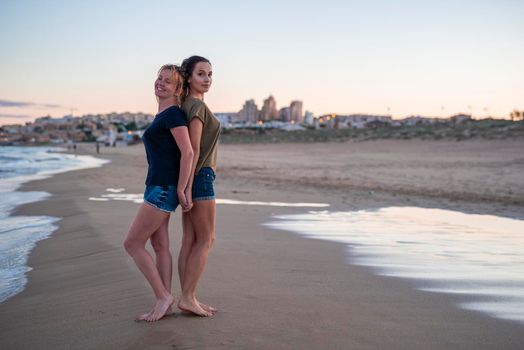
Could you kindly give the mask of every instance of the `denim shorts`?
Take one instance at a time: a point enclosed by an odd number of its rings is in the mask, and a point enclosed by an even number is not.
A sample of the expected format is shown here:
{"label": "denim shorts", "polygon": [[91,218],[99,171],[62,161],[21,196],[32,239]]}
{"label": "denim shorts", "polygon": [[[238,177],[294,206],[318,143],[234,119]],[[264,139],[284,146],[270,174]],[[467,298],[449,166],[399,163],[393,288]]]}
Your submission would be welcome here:
{"label": "denim shorts", "polygon": [[178,207],[179,203],[177,192],[177,187],[174,185],[148,185],[144,193],[144,201],[162,211],[167,212],[173,212]]}
{"label": "denim shorts", "polygon": [[199,171],[195,177],[193,182],[192,193],[193,201],[204,200],[210,200],[215,199],[214,186],[214,181],[216,177],[214,170],[210,167],[202,167]]}

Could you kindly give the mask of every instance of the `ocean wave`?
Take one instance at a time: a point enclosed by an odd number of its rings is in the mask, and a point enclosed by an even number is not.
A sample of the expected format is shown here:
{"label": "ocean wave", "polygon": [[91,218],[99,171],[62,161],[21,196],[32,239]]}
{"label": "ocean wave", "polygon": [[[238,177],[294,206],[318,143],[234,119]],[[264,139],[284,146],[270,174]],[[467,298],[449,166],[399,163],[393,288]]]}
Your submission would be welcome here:
{"label": "ocean wave", "polygon": [[38,241],[49,237],[57,228],[55,224],[60,218],[45,216],[9,216],[13,209],[20,205],[45,199],[49,194],[45,192],[16,192],[17,188],[23,183],[33,180],[45,178],[57,173],[101,166],[109,161],[88,156],[75,156],[67,154],[56,153],[61,148],[37,147],[0,147],[0,194],[3,198],[0,202],[0,303],[22,291],[27,281],[26,273],[32,269],[27,265],[28,255]]}
{"label": "ocean wave", "polygon": [[[524,310],[524,225],[524,221],[488,215],[474,215],[449,210],[406,207],[389,207],[380,209],[343,212],[315,211],[298,215],[280,215],[266,225],[274,228],[298,233],[310,238],[338,242],[347,245],[349,264],[368,266],[380,275],[424,281],[419,289],[426,291],[467,295],[469,300],[458,305],[463,308],[483,312],[495,317],[524,323],[524,312],[514,313],[514,309]],[[489,303],[485,299],[486,295],[490,297]]]}

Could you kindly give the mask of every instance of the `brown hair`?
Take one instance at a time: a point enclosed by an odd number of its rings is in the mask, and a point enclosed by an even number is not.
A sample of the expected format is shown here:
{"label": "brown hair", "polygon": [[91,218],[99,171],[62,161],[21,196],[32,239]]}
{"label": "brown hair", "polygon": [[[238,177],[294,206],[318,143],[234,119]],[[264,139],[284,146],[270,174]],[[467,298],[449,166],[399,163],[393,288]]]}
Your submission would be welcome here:
{"label": "brown hair", "polygon": [[184,80],[183,76],[181,72],[181,68],[177,65],[173,64],[165,64],[159,68],[157,75],[158,75],[164,70],[170,70],[172,73],[172,79],[175,87],[176,95],[176,101],[178,105],[181,105],[182,101],[181,97],[184,91],[183,86],[184,88]]}
{"label": "brown hair", "polygon": [[182,75],[183,79],[183,93],[181,97],[182,104],[189,93],[189,79],[192,75],[194,70],[197,63],[201,62],[205,62],[211,64],[211,63],[207,58],[200,56],[195,55],[188,58],[184,59],[179,69]]}

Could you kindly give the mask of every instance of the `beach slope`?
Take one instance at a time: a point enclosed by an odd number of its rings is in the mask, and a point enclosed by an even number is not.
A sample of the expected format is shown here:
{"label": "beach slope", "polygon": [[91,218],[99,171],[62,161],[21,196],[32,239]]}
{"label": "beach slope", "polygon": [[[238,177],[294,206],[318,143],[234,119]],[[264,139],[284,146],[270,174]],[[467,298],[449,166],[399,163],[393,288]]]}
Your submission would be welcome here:
{"label": "beach slope", "polygon": [[[58,229],[49,239],[39,242],[29,258],[28,283],[24,291],[0,305],[0,348],[5,349],[377,349],[521,349],[524,345],[523,325],[455,307],[466,297],[416,291],[411,281],[374,275],[370,268],[346,264],[346,246],[337,243],[307,239],[287,232],[272,230],[262,225],[275,214],[302,213],[308,208],[237,205],[218,205],[217,236],[205,274],[199,287],[199,297],[220,310],[213,318],[205,319],[179,313],[153,324],[133,322],[135,315],[149,310],[154,300],[150,288],[120,245],[139,205],[130,201],[98,201],[88,199],[110,193],[107,188],[124,188],[127,194],[142,194],[146,168],[142,145],[123,149],[102,149],[102,156],[112,161],[101,168],[70,172],[25,184],[21,190],[44,190],[54,195],[47,200],[22,206],[14,214],[55,216],[62,218]],[[242,200],[329,203],[332,209],[360,209],[390,205],[417,205],[485,213],[492,211],[512,218],[522,215],[522,184],[515,172],[523,167],[518,150],[523,144],[487,142],[479,144],[446,142],[430,144],[419,141],[389,143],[326,144],[284,145],[224,145],[220,150],[221,167],[217,179],[217,197]],[[178,213],[171,218],[171,244],[175,259],[180,243],[180,218]],[[473,190],[476,186],[491,186],[497,177],[501,183],[490,200],[490,189]],[[341,190],[337,183],[348,181],[342,174],[345,168],[356,181]],[[521,162],[498,174],[497,162],[515,163],[515,158]],[[461,174],[455,165],[464,163],[470,173]],[[422,179],[432,179],[424,196]],[[173,293],[178,298],[179,287],[175,276]],[[345,149],[354,157],[346,159],[339,154]],[[440,178],[445,175],[457,178],[458,183]],[[490,151],[481,156],[474,150],[479,148]],[[433,156],[437,149],[445,149],[447,153]],[[395,175],[402,171],[412,182]],[[464,196],[454,196],[460,187]],[[395,165],[392,173],[386,171],[391,164]],[[508,185],[513,190],[501,193]]]}

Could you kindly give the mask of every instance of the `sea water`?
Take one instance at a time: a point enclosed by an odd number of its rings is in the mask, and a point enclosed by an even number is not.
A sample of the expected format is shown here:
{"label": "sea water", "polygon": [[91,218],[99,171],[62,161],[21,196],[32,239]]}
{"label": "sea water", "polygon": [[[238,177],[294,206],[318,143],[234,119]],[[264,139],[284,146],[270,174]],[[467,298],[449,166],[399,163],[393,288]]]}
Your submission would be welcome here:
{"label": "sea water", "polygon": [[347,246],[347,263],[369,266],[380,275],[407,278],[418,281],[419,289],[430,292],[447,293],[465,296],[464,301],[458,305],[463,308],[483,312],[494,317],[511,320],[524,324],[524,221],[488,215],[475,215],[449,210],[412,207],[387,207],[374,210],[346,211],[341,212],[325,211],[313,211],[296,215],[277,215],[266,225],[272,228],[293,232],[311,238],[338,242]]}
{"label": "sea water", "polygon": [[[467,301],[458,305],[463,308],[484,312],[495,317],[512,320],[524,324],[524,221],[488,215],[475,215],[449,210],[412,207],[389,207],[372,210],[340,211],[318,210],[331,206],[326,203],[308,203],[245,201],[217,198],[216,205],[242,205],[317,208],[304,214],[276,215],[265,225],[273,229],[289,231],[311,238],[338,242],[347,246],[347,263],[372,267],[377,274],[420,281],[418,289],[430,292],[447,293],[466,296]],[[104,202],[117,201],[130,201],[138,204],[143,202],[142,193],[126,193],[124,188],[107,188],[106,192],[88,200]]]}
{"label": "sea water", "polygon": [[50,236],[57,228],[56,224],[60,218],[48,216],[10,216],[11,212],[19,205],[39,201],[49,197],[50,193],[38,191],[25,192],[17,191],[21,184],[28,181],[45,178],[57,173],[100,166],[108,161],[88,156],[76,156],[68,154],[57,153],[63,149],[53,147],[0,147],[0,287],[0,303],[22,291],[27,282],[26,273],[32,269],[27,264],[28,255],[37,242]]}

